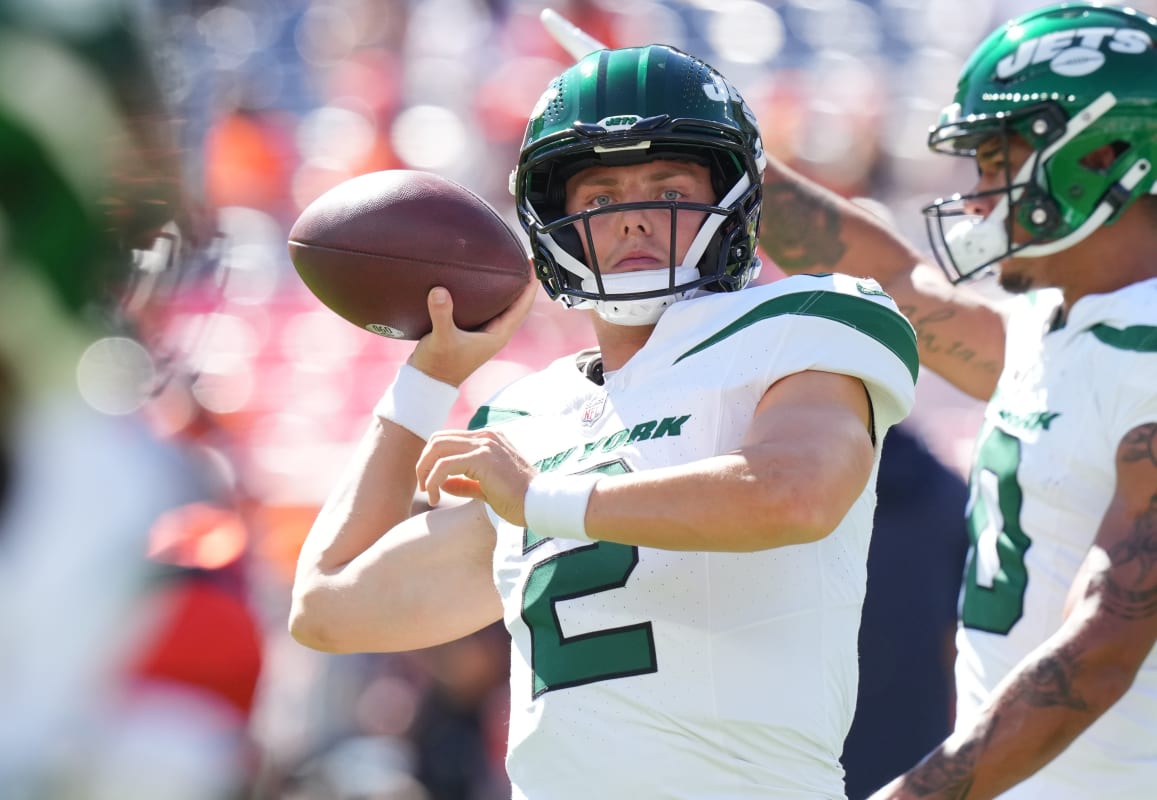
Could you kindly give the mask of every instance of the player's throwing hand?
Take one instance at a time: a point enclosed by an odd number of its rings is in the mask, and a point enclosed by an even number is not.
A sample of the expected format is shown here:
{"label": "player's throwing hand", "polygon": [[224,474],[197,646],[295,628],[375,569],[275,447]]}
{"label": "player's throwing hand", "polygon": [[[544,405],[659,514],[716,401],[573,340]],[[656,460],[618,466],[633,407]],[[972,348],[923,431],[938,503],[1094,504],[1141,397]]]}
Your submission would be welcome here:
{"label": "player's throwing hand", "polygon": [[464,431],[451,430],[437,433],[429,440],[418,461],[416,469],[419,487],[427,493],[431,506],[438,506],[442,492],[460,497],[484,500],[502,518],[517,526],[525,526],[524,499],[530,482],[537,472],[511,445],[501,433],[493,430]]}

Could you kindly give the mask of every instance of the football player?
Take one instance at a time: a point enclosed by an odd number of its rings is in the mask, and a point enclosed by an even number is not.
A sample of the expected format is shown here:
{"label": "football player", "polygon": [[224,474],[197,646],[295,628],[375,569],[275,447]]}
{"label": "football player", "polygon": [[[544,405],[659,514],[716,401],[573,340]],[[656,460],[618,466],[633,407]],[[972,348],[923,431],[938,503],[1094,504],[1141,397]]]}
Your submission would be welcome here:
{"label": "football player", "polygon": [[[911,318],[919,334],[921,362],[988,406],[974,452],[967,514],[971,543],[960,600],[956,671],[958,706],[956,731],[918,765],[877,794],[879,798],[1135,798],[1152,796],[1157,782],[1157,383],[1157,173],[1157,21],[1131,9],[1069,2],[1034,11],[1010,21],[982,42],[964,66],[955,96],[929,134],[933,150],[974,160],[978,180],[968,193],[931,204],[925,211],[941,270],[858,209],[774,164],[768,171],[767,192],[776,198],[762,236],[768,253],[787,269],[841,269],[874,276]],[[803,233],[775,225],[777,204],[813,209],[817,226]],[[1013,300],[999,305],[969,287],[971,281],[992,271]]]}
{"label": "football player", "polygon": [[[507,767],[517,799],[843,797],[839,754],[852,717],[857,677],[856,648],[882,438],[911,408],[917,371],[915,332],[874,281],[838,275],[793,277],[768,285],[754,285],[764,154],[755,118],[735,87],[709,65],[673,48],[654,46],[592,52],[550,83],[531,115],[511,184],[539,283],[550,297],[589,316],[597,346],[512,383],[477,410],[469,430],[440,431],[462,381],[504,345],[527,314],[538,285],[482,332],[462,332],[451,324],[452,298],[440,288],[429,295],[433,332],[421,340],[385,395],[348,471],[323,507],[300,555],[290,623],[294,637],[309,646],[332,652],[407,650],[437,645],[503,619],[512,639]],[[435,509],[407,520],[415,487],[426,490]],[[443,494],[466,500],[442,506]]]}

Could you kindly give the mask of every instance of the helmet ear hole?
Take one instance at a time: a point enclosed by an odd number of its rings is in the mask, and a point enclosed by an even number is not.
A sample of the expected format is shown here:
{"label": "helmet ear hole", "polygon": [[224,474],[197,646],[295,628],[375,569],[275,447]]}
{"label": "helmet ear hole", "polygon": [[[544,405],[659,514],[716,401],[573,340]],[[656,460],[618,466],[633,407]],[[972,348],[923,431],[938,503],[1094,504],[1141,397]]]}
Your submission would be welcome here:
{"label": "helmet ear hole", "polygon": [[1080,159],[1079,163],[1083,166],[1103,174],[1107,174],[1117,160],[1131,148],[1128,142],[1117,141],[1095,148]]}

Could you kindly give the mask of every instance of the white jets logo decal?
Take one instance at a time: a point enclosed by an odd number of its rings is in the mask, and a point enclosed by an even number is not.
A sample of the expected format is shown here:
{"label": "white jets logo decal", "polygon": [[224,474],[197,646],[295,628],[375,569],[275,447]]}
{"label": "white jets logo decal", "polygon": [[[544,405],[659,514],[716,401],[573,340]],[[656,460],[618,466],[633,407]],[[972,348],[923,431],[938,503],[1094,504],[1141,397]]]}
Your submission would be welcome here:
{"label": "white jets logo decal", "polygon": [[607,117],[596,123],[610,132],[630,130],[642,119],[639,115],[627,114]]}
{"label": "white jets logo decal", "polygon": [[1091,74],[1101,68],[1106,60],[1105,50],[1125,54],[1140,54],[1153,47],[1153,42],[1145,31],[1133,29],[1117,29],[1106,27],[1088,27],[1057,32],[1021,42],[1015,53],[999,61],[996,68],[997,79],[1008,79],[1031,65],[1048,62],[1053,72],[1064,77],[1079,77]]}
{"label": "white jets logo decal", "polygon": [[706,96],[710,99],[717,102],[723,102],[729,99],[742,103],[742,97],[736,88],[728,83],[719,74],[712,74],[710,77],[711,83],[702,84],[702,88]]}
{"label": "white jets logo decal", "polygon": [[[711,100],[717,102],[725,102],[729,100],[738,103],[745,117],[754,130],[758,131],[758,123],[754,114],[743,100],[739,91],[732,85],[728,83],[719,74],[712,74],[710,83],[702,84],[702,88],[706,96]],[[754,157],[756,162],[762,169],[766,162],[761,139],[757,135],[753,143]]]}

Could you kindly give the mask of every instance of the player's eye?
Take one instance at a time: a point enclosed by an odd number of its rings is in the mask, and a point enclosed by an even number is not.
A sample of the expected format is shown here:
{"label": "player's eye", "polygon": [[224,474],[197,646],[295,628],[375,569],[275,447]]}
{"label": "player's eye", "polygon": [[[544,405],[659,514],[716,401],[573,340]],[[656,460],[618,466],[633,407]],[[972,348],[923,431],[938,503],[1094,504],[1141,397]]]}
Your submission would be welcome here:
{"label": "player's eye", "polygon": [[592,198],[589,205],[596,207],[604,207],[612,204],[614,202],[609,194],[599,194]]}
{"label": "player's eye", "polygon": [[674,202],[683,198],[684,196],[682,192],[676,189],[665,189],[662,194],[663,201]]}
{"label": "player's eye", "polygon": [[989,158],[987,159],[979,159],[976,164],[977,174],[978,178],[1003,178],[1005,173],[1005,160],[1002,158]]}

